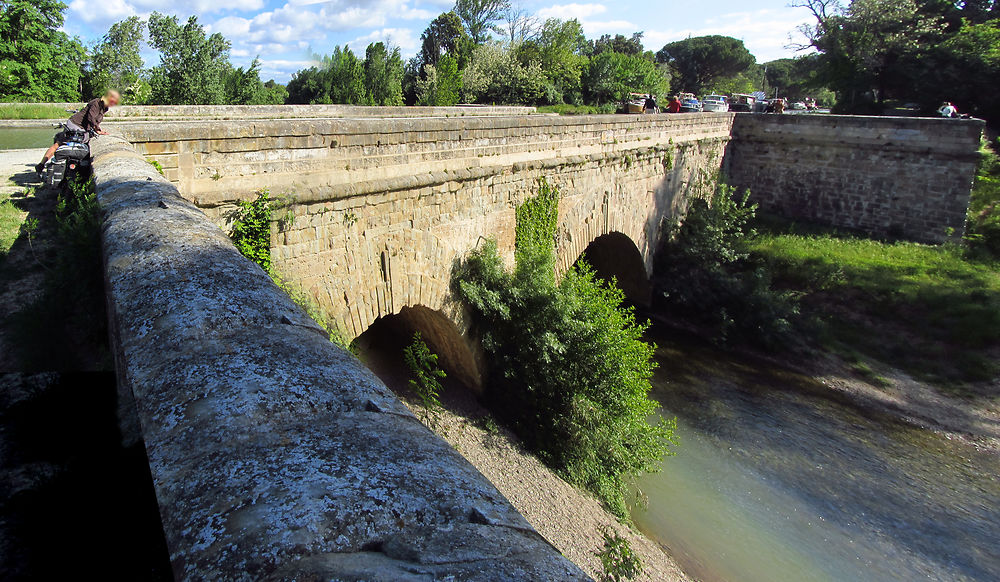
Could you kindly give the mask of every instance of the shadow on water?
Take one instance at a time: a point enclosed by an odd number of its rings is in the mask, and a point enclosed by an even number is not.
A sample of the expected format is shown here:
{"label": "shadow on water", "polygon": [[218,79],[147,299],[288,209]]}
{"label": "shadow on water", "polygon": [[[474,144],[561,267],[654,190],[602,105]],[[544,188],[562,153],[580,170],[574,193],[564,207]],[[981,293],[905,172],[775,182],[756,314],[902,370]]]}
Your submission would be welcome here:
{"label": "shadow on water", "polygon": [[[797,580],[804,571],[817,580],[888,580],[909,579],[994,580],[1000,575],[1000,551],[994,541],[1000,538],[1000,459],[860,406],[812,379],[762,361],[736,356],[658,325],[649,334],[658,345],[660,367],[654,380],[654,394],[669,415],[678,415],[682,441],[677,458],[667,459],[662,474],[646,476],[639,485],[650,496],[650,510],[634,516],[643,529],[672,549],[682,545],[694,569],[708,579]],[[693,547],[684,530],[697,530],[697,523],[676,524],[670,513],[685,513],[693,521],[716,522],[723,531],[705,532],[704,548]],[[715,496],[687,488],[708,488]],[[729,551],[743,544],[743,552]],[[737,507],[715,507],[721,502]],[[702,457],[684,459],[685,454]]]}

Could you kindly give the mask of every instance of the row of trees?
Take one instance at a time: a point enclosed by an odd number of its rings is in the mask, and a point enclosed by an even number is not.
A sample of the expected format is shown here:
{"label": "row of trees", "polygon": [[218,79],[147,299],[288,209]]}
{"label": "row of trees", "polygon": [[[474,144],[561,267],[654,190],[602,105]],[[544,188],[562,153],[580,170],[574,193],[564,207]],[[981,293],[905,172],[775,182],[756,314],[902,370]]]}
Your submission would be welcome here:
{"label": "row of trees", "polygon": [[747,91],[759,89],[765,78],[754,57],[738,39],[721,36],[695,37],[671,43],[655,53],[644,48],[641,33],[586,39],[580,21],[553,19],[541,20],[503,0],[458,0],[453,9],[436,17],[422,34],[420,52],[402,67],[396,50],[376,49],[375,55],[380,60],[387,51],[392,57],[391,74],[381,77],[394,100],[390,102],[374,98],[368,62],[372,57],[373,44],[362,61],[347,47],[339,48],[319,66],[298,72],[289,86],[291,103],[311,103],[398,104],[398,94],[406,104],[448,105],[460,102],[478,103],[604,105],[617,102],[631,91],[665,95],[671,88],[699,93],[707,91]]}
{"label": "row of trees", "polygon": [[961,110],[977,114],[995,122],[1000,119],[1000,95],[997,91],[997,81],[1000,77],[1000,0],[967,0],[963,2],[943,2],[939,0],[853,0],[847,4],[832,0],[804,0],[802,4],[812,12],[815,21],[801,29],[805,38],[804,47],[816,49],[816,81],[836,91],[840,99],[838,105],[843,112],[880,113],[895,102],[915,102],[928,111],[946,100],[955,102]]}
{"label": "row of trees", "polygon": [[[154,12],[146,21],[135,16],[114,24],[100,41],[90,48],[61,30],[66,5],[57,0],[0,0],[0,99],[10,101],[72,101],[118,87],[128,103],[185,104],[349,103],[363,105],[450,105],[458,102],[608,106],[632,91],[664,95],[669,89],[703,94],[778,90],[782,96],[798,99],[809,96],[832,102],[835,92],[841,112],[878,113],[895,103],[916,102],[928,111],[947,99],[964,110],[994,120],[1000,119],[1000,94],[994,86],[1000,75],[1000,0],[971,0],[960,3],[918,0],[801,0],[816,20],[802,29],[807,56],[759,64],[739,39],[717,35],[689,38],[667,44],[655,53],[644,48],[641,33],[587,39],[578,20],[540,19],[504,0],[458,0],[452,10],[436,17],[423,32],[419,54],[405,63],[398,49],[379,42],[369,45],[362,58],[345,46],[295,76],[287,89],[274,81],[261,82],[258,61],[245,68],[233,66],[229,58],[231,43],[219,33],[207,34],[194,16],[185,22]],[[140,54],[145,44],[159,53],[158,65],[146,69]]]}
{"label": "row of trees", "polygon": [[[284,103],[287,97],[285,87],[272,81],[262,82],[259,75],[260,65],[256,60],[247,68],[233,66],[229,58],[231,43],[219,33],[208,35],[194,16],[182,23],[175,17],[153,12],[146,21],[134,16],[114,24],[99,42],[90,48],[63,32],[65,4],[56,0],[2,0],[0,4],[0,99],[7,101],[77,101],[85,96],[98,95],[110,88],[118,89],[128,104],[259,104]],[[156,67],[146,68],[140,53],[146,43],[158,52],[161,61]]]}

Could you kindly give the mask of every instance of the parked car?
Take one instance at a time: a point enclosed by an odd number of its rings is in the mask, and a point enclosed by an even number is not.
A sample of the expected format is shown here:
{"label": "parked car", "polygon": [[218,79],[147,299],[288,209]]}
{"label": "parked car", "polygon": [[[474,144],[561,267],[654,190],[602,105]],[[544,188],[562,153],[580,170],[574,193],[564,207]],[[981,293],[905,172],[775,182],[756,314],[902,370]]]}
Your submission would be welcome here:
{"label": "parked car", "polygon": [[808,109],[807,105],[803,102],[796,102],[791,105],[791,109],[794,110],[800,111],[804,111]]}
{"label": "parked car", "polygon": [[706,95],[702,101],[702,110],[706,112],[725,112],[729,111],[729,104],[726,96],[719,95]]}
{"label": "parked car", "polygon": [[703,112],[703,106],[701,102],[695,98],[691,97],[691,98],[682,99],[681,104],[681,112]]}
{"label": "parked car", "polygon": [[748,94],[735,94],[731,96],[729,103],[729,111],[740,112],[751,112],[755,111],[756,97]]}

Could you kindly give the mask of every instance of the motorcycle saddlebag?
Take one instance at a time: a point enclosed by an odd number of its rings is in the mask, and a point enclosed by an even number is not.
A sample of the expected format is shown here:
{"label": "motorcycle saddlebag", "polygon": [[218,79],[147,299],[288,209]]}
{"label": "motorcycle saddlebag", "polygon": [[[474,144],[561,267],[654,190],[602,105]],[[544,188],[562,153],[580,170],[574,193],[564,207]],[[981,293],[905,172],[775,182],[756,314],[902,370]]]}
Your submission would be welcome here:
{"label": "motorcycle saddlebag", "polygon": [[68,164],[67,158],[60,158],[56,157],[47,165],[47,173],[45,179],[47,185],[52,186],[60,183],[64,180]]}
{"label": "motorcycle saddlebag", "polygon": [[86,159],[90,156],[90,151],[88,146],[82,143],[70,142],[59,146],[55,153],[55,159],[66,159],[78,162]]}

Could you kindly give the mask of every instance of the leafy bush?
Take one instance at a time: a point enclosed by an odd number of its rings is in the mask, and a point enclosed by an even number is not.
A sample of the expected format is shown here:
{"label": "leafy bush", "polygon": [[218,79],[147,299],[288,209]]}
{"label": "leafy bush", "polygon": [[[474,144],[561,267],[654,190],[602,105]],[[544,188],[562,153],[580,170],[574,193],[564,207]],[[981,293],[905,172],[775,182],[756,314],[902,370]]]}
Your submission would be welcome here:
{"label": "leafy bush", "polygon": [[538,62],[521,63],[510,49],[498,43],[488,43],[475,47],[469,64],[462,73],[463,84],[462,97],[464,101],[491,104],[529,104],[539,102],[546,94],[547,79]]}
{"label": "leafy bush", "polygon": [[[1000,157],[994,149],[984,143],[981,152],[981,162],[970,200],[969,215],[966,239],[970,251],[974,256],[989,257],[1000,260]],[[1000,140],[996,146],[1000,147]]]}
{"label": "leafy bush", "polygon": [[756,215],[757,206],[748,202],[749,191],[741,198],[736,198],[734,188],[716,182],[709,185],[707,195],[693,199],[683,221],[672,224],[664,237],[665,242],[657,256],[655,267],[655,283],[665,307],[675,316],[708,328],[716,340],[723,341],[739,338],[750,339],[773,345],[784,340],[790,331],[798,309],[792,295],[772,288],[769,272],[751,258],[748,244],[754,232],[750,224]]}
{"label": "leafy bush", "polygon": [[[100,237],[101,216],[93,179],[76,176],[56,201],[52,232],[47,229],[39,230],[43,236],[51,232],[51,250],[34,255],[46,273],[42,292],[32,304],[12,316],[16,336],[12,342],[19,355],[21,366],[29,370],[77,369],[106,365],[107,321],[105,314],[104,274]],[[30,219],[21,226],[30,242],[41,222],[48,223],[47,216],[40,220]]]}
{"label": "leafy bush", "polygon": [[233,224],[230,235],[233,242],[243,255],[256,263],[266,271],[271,273],[271,199],[267,189],[259,191],[256,199],[239,201],[233,219]]}
{"label": "leafy bush", "polygon": [[410,388],[417,396],[422,404],[421,417],[424,422],[433,425],[435,421],[437,411],[442,407],[439,397],[442,390],[441,380],[445,378],[447,373],[438,366],[438,355],[431,352],[427,345],[422,339],[420,332],[415,332],[411,342],[404,350],[404,360],[413,377],[409,381]]}
{"label": "leafy bush", "polygon": [[659,469],[660,459],[669,453],[669,445],[674,443],[674,422],[663,420],[651,426],[646,420],[657,411],[657,404],[648,397],[655,347],[641,340],[648,324],[637,322],[633,309],[623,306],[624,294],[614,285],[600,280],[586,264],[572,268],[558,285],[555,278],[555,238],[559,193],[542,180],[539,194],[517,208],[515,268],[511,273],[504,266],[494,241],[488,241],[468,257],[455,274],[456,292],[466,302],[479,325],[483,347],[492,363],[487,394],[499,416],[504,419],[531,449],[569,481],[597,493],[618,516],[625,517],[625,477]]}
{"label": "leafy bush", "polygon": [[601,561],[603,571],[600,582],[620,582],[625,579],[632,580],[639,576],[643,571],[640,559],[634,552],[629,541],[621,536],[617,532],[613,533],[606,529],[602,532],[604,539],[604,547],[602,551],[594,553]]}

